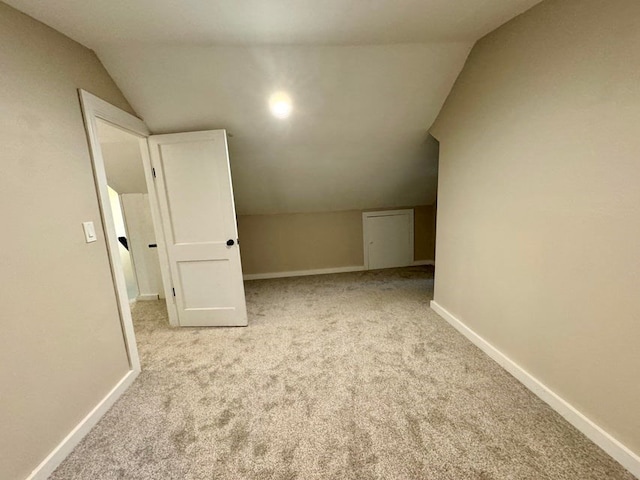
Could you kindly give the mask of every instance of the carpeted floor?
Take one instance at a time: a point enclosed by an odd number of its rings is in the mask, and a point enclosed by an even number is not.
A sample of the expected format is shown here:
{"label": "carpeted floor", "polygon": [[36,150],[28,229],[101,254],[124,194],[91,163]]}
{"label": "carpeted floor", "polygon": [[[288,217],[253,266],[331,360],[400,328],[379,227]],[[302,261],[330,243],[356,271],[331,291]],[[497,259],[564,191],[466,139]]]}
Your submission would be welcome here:
{"label": "carpeted floor", "polygon": [[51,477],[55,479],[217,479],[299,479],[532,479],[629,479],[633,477],[428,308],[433,286],[433,271],[429,266],[404,269],[247,282],[246,289],[250,323],[248,328],[169,329],[161,302],[139,303],[134,310],[136,332],[144,370],[134,384]]}

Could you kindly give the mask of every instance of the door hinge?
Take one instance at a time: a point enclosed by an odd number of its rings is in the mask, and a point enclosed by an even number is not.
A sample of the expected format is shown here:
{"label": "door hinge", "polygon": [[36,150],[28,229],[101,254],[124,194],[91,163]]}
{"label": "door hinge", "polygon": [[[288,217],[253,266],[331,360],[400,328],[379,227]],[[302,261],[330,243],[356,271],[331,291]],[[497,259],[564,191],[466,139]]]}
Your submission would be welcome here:
{"label": "door hinge", "polygon": [[155,180],[156,177],[156,173],[155,168],[152,167],[152,175]]}
{"label": "door hinge", "polygon": [[174,297],[176,296],[175,289],[176,288],[172,288],[172,292]]}

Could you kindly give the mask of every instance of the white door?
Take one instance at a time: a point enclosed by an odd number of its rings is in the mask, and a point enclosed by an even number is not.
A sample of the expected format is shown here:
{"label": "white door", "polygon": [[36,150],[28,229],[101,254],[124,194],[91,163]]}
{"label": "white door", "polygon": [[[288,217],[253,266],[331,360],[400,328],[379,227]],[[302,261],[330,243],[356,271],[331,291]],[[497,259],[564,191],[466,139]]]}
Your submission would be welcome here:
{"label": "white door", "polygon": [[414,244],[413,209],[403,210],[368,212],[363,213],[365,268],[370,269],[378,269],[408,266],[413,263]]}
{"label": "white door", "polygon": [[176,306],[180,326],[247,326],[247,317],[235,213],[225,130],[210,131],[150,136],[148,140],[163,227]]}

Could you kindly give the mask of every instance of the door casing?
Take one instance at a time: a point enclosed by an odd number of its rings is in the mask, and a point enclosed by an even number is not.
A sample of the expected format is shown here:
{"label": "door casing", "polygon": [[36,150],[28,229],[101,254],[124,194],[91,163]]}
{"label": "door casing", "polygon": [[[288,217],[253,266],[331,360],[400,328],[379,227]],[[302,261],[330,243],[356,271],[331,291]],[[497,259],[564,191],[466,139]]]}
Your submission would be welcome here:
{"label": "door casing", "polygon": [[108,193],[106,172],[99,139],[97,122],[101,120],[138,138],[149,198],[155,234],[156,234],[162,279],[166,298],[169,321],[172,326],[178,326],[177,314],[173,300],[170,274],[157,200],[157,196],[152,176],[147,140],[150,134],[149,130],[142,120],[86,91],[79,88],[79,96],[89,147],[101,218],[114,287],[126,349],[131,370],[138,373],[141,369],[123,270],[118,253],[118,246]]}

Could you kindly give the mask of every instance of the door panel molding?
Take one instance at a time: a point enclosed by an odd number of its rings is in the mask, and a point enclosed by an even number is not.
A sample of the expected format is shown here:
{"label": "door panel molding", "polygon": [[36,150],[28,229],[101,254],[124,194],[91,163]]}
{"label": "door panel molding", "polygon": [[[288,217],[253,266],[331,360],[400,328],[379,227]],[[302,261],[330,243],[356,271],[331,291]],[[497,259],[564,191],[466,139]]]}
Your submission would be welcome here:
{"label": "door panel molding", "polygon": [[158,202],[175,294],[175,303],[179,326],[247,326],[247,316],[239,247],[235,241],[229,245],[228,239],[237,239],[237,228],[226,135],[224,130],[153,135],[148,138],[150,155],[157,188]]}

